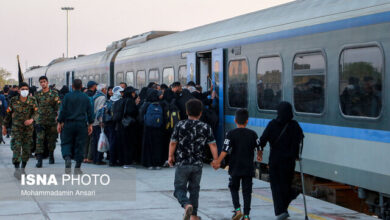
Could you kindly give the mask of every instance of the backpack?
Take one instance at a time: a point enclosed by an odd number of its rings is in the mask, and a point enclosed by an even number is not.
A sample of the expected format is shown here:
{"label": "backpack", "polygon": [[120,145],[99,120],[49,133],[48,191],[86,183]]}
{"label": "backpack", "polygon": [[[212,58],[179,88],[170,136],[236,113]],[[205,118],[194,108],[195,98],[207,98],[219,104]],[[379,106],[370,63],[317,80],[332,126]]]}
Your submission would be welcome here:
{"label": "backpack", "polygon": [[151,103],[147,108],[146,113],[144,117],[144,122],[146,126],[150,127],[159,128],[162,126],[163,122],[163,110],[160,104],[158,103]]}
{"label": "backpack", "polygon": [[123,110],[122,106],[123,108],[122,102],[123,104],[123,99],[119,99],[121,100],[115,101],[112,105],[112,112],[113,116],[112,119],[114,122],[118,122],[121,121],[121,120],[123,116]]}
{"label": "backpack", "polygon": [[90,97],[88,97],[92,107],[92,114],[94,119],[96,119],[96,115],[94,111],[94,103],[97,98],[101,96],[104,96],[104,94],[100,93],[96,93],[96,94]]}
{"label": "backpack", "polygon": [[167,120],[166,129],[169,130],[173,129],[175,126],[180,120],[180,112],[179,108],[175,105],[175,100],[173,100],[169,106],[167,113]]}

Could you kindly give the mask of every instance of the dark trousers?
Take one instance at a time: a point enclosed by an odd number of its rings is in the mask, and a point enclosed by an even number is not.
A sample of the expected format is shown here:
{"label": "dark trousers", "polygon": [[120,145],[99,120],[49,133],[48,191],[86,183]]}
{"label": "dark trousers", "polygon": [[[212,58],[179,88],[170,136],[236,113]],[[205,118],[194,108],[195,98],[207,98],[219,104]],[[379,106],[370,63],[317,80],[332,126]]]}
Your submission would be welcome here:
{"label": "dark trousers", "polygon": [[131,165],[135,161],[136,155],[135,156],[136,148],[136,142],[135,129],[131,126],[135,126],[133,124],[126,128],[121,129],[119,134],[121,137],[121,141],[122,145],[120,146],[121,152],[123,156],[123,161],[124,165]]}
{"label": "dark trousers", "polygon": [[91,138],[91,149],[93,157],[93,161],[94,163],[101,162],[103,158],[103,153],[98,151],[97,150],[98,143],[100,136],[101,131],[101,127],[99,125],[97,126],[93,126],[93,132]]}
{"label": "dark trousers", "polygon": [[109,146],[110,158],[109,163],[112,165],[123,165],[123,162],[121,158],[124,156],[122,154],[121,156],[120,148],[122,143],[121,142],[121,137],[118,132],[118,131],[115,130],[115,126],[114,125],[110,125],[105,127],[105,131],[108,138],[109,143],[110,147]]}
{"label": "dark trousers", "polygon": [[[202,173],[202,167],[198,166],[186,165],[176,167],[174,185],[175,190],[174,191],[174,195],[183,208],[188,204],[190,204],[193,206],[193,210],[192,215],[197,215],[199,195],[200,188],[200,184]],[[189,192],[190,198],[187,197],[187,192]]]}
{"label": "dark trousers", "polygon": [[61,133],[61,149],[62,155],[64,159],[69,156],[70,157],[72,157],[72,153],[74,153],[73,157],[76,161],[77,162],[81,163],[83,160],[83,151],[86,144],[87,139],[88,135],[88,129],[85,121],[68,121],[64,123],[64,126]]}
{"label": "dark trousers", "polygon": [[270,163],[269,167],[270,177],[270,182],[272,193],[274,203],[274,207],[275,215],[279,215],[287,211],[288,207],[292,200],[294,191],[292,189],[292,183],[294,175],[295,165],[295,159],[286,159],[278,163]]}
{"label": "dark trousers", "polygon": [[237,209],[241,207],[239,197],[240,181],[242,184],[242,189],[244,204],[244,215],[248,215],[250,214],[252,193],[252,179],[254,179],[250,176],[231,176],[229,179],[229,188],[232,196],[233,206],[234,204],[234,209]]}

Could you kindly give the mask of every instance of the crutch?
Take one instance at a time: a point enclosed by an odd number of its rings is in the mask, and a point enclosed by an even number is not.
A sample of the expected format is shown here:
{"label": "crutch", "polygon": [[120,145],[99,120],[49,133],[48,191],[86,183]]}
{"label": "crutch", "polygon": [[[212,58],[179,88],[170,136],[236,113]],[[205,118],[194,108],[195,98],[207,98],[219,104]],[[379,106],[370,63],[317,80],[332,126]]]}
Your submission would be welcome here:
{"label": "crutch", "polygon": [[299,160],[300,171],[301,175],[302,188],[302,192],[304,203],[305,219],[305,220],[309,220],[307,212],[307,208],[305,194],[305,193],[304,176],[302,166],[302,159],[303,143],[303,139],[300,145]]}

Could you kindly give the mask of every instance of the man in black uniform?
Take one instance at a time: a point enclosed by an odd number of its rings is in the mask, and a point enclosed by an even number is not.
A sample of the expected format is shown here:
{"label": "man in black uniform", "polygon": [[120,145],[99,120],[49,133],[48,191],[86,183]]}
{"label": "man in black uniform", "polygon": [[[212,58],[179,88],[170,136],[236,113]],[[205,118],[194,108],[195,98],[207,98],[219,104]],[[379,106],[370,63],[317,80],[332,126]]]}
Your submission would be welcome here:
{"label": "man in black uniform", "polygon": [[[61,133],[61,145],[62,155],[65,161],[65,172],[69,174],[71,171],[71,157],[73,156],[76,162],[75,169],[75,174],[82,174],[80,169],[83,158],[83,150],[87,140],[88,135],[91,135],[92,131],[93,115],[93,109],[88,96],[81,91],[82,85],[82,81],[79,79],[75,79],[72,86],[74,91],[65,95],[58,118],[58,123],[57,127],[58,133]],[[75,155],[71,155],[73,151]]]}

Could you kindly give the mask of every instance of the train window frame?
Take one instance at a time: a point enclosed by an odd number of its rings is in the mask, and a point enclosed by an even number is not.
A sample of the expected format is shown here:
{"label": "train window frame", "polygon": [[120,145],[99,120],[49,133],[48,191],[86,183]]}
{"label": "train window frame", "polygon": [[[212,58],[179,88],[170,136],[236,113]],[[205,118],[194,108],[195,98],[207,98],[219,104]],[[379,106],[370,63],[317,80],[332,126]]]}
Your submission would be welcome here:
{"label": "train window frame", "polygon": [[133,70],[127,70],[126,72],[124,82],[125,80],[126,84],[128,84],[127,79],[127,75],[128,73],[132,73],[133,75],[133,85],[131,85],[129,86],[135,87],[136,85],[136,74],[134,73],[137,73]]}
{"label": "train window frame", "polygon": [[[173,65],[172,66],[168,66],[164,67],[163,68],[161,76],[161,84],[165,84],[163,80],[164,76],[164,71],[165,69],[169,69],[172,68],[173,72],[173,74],[174,78],[172,83],[174,83],[176,81],[175,77],[176,73],[175,75],[175,69]],[[171,85],[167,85],[168,87]]]}
{"label": "train window frame", "polygon": [[[106,83],[104,84],[108,85],[110,84],[110,80],[108,78],[108,74],[104,72],[104,73],[101,74],[101,78],[100,78],[102,83]],[[107,79],[107,84],[106,82]]]}
{"label": "train window frame", "polygon": [[185,70],[185,74],[186,78],[185,76],[186,82],[186,84],[188,80],[187,79],[187,65],[185,64],[181,65],[179,65],[178,68],[177,77],[176,81],[179,81],[181,84],[180,79],[180,74],[179,76],[180,72],[180,68],[182,67],[185,68],[186,72]]}
{"label": "train window frame", "polygon": [[149,79],[151,71],[157,71],[158,77],[158,81],[154,83],[160,84],[161,83],[161,79],[160,75],[161,77],[160,73],[159,68],[151,68],[148,70],[146,84],[147,86],[150,82],[150,79]]}
{"label": "train window frame", "polygon": [[138,88],[138,76],[139,72],[143,72],[145,73],[145,88],[147,85],[147,80],[146,76],[147,77],[146,73],[147,75],[146,69],[141,69],[136,71],[135,80],[136,80],[135,83],[135,88],[136,88],[140,90],[143,88]]}
{"label": "train window frame", "polygon": [[[227,62],[227,67],[226,74],[227,72],[226,79],[226,84],[225,91],[224,95],[226,100],[227,105],[226,105],[229,110],[237,110],[243,108],[248,108],[249,105],[250,107],[250,98],[249,100],[250,92],[250,75],[251,77],[250,68],[250,64],[249,60],[247,56],[239,56],[231,59]],[[229,67],[231,62],[234,61],[238,61],[240,60],[244,60],[247,62],[248,68],[248,79],[247,84],[248,96],[246,97],[247,99],[247,106],[245,107],[234,107],[230,105],[229,94]]]}
{"label": "train window frame", "polygon": [[[280,101],[284,101],[285,100],[284,93],[283,85],[284,81],[284,61],[282,55],[279,53],[274,53],[276,54],[264,55],[261,56],[257,59],[256,64],[256,79],[257,81],[257,76],[258,72],[257,72],[259,64],[260,59],[262,59],[278,57],[280,58],[282,68],[281,77],[281,84],[282,88],[281,99]],[[273,110],[267,109],[263,109],[259,108],[257,101],[258,95],[257,88],[256,89],[256,107],[258,111],[258,112],[265,113],[271,113],[275,114],[277,113],[277,109]],[[257,86],[257,84],[255,85]]]}
{"label": "train window frame", "polygon": [[[94,78],[95,82],[100,83],[101,79],[100,78],[100,74],[94,74]],[[98,78],[98,80],[95,79]]]}
{"label": "train window frame", "polygon": [[[357,116],[347,115],[344,114],[341,108],[340,91],[340,76],[341,72],[340,65],[341,58],[344,51],[350,49],[355,49],[371,47],[377,47],[381,53],[382,59],[383,68],[381,76],[382,76],[382,91],[386,91],[387,90],[385,78],[386,72],[386,64],[385,53],[383,47],[381,43],[376,41],[372,41],[374,42],[370,42],[355,44],[347,44],[343,45],[339,51],[337,63],[338,61],[338,68],[337,77],[338,87],[337,91],[338,93],[337,97],[339,110],[339,114],[340,114],[342,118],[349,120],[358,121],[376,121],[380,120],[383,116],[386,106],[387,102],[386,101],[385,95],[382,95],[382,107],[380,112],[378,116],[376,117]],[[382,93],[385,94],[385,92]]]}
{"label": "train window frame", "polygon": [[[124,81],[125,77],[124,79],[124,72],[123,71],[119,71],[121,72],[117,72],[115,75],[115,79],[114,82],[116,83],[113,83],[119,85],[119,83]],[[122,78],[123,80],[118,82],[118,80],[117,79],[119,74],[122,74]]]}
{"label": "train window frame", "polygon": [[[328,107],[328,62],[327,55],[324,49],[323,48],[320,48],[316,49],[296,51],[291,61],[291,92],[292,98],[291,96],[292,101],[291,103],[293,110],[294,114],[298,116],[308,116],[320,118],[324,116],[326,114]],[[324,76],[324,105],[322,113],[301,112],[297,111],[295,107],[294,90],[294,76],[306,76],[304,75],[309,75]],[[323,72],[322,74],[318,72],[313,74],[314,71],[308,70],[294,71],[294,61],[297,55],[308,55],[312,54],[321,54],[324,60],[324,67]]]}

